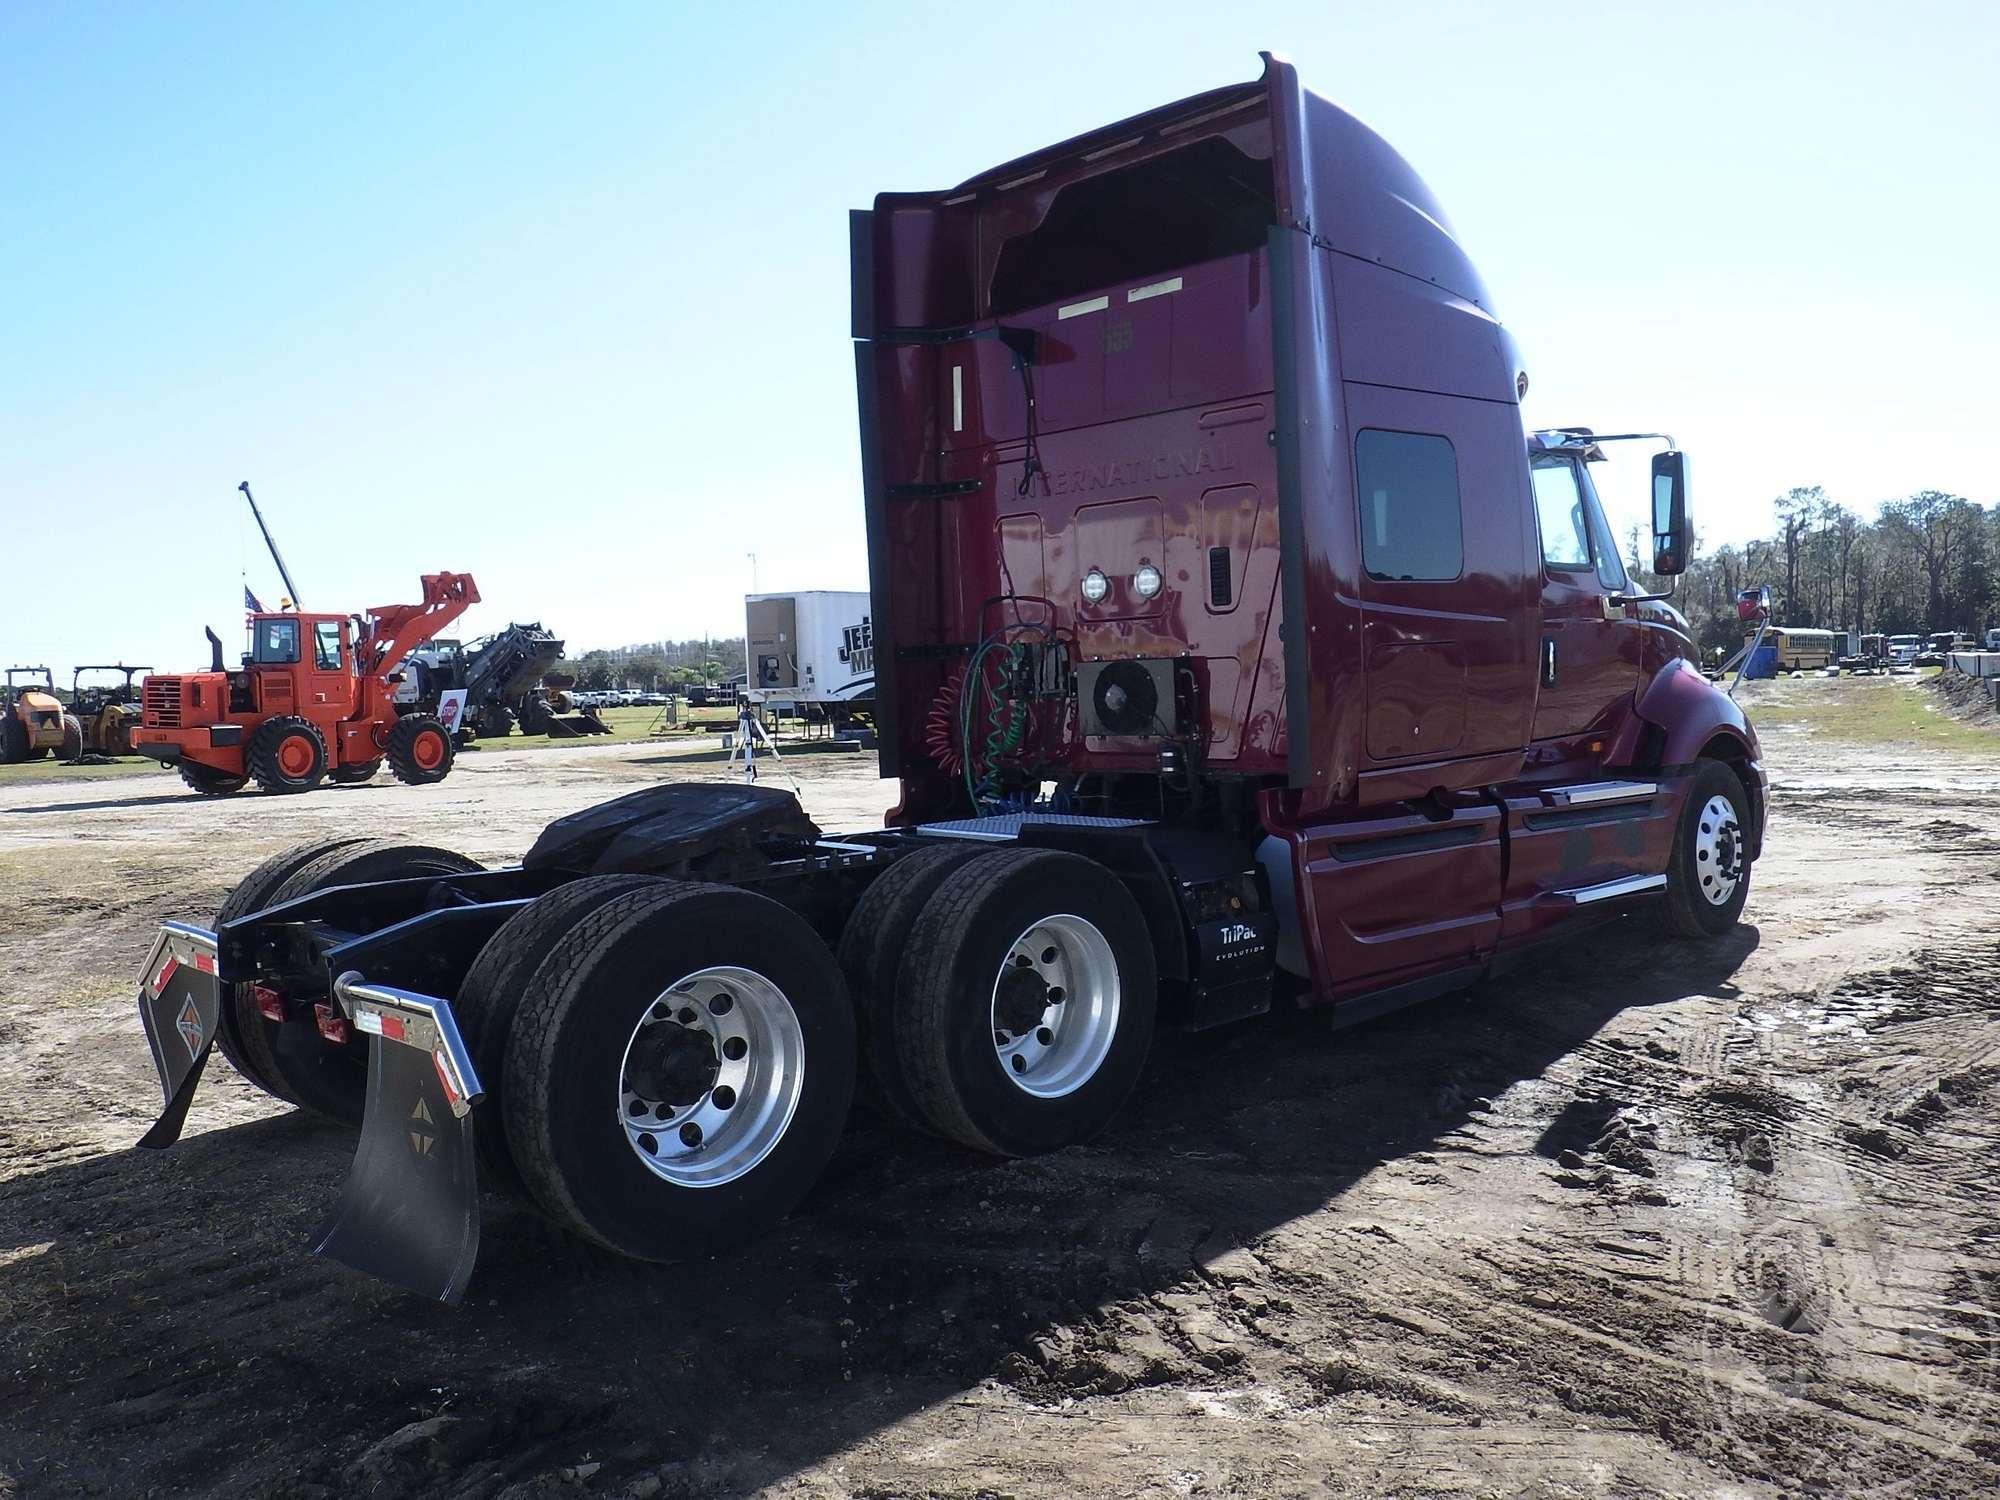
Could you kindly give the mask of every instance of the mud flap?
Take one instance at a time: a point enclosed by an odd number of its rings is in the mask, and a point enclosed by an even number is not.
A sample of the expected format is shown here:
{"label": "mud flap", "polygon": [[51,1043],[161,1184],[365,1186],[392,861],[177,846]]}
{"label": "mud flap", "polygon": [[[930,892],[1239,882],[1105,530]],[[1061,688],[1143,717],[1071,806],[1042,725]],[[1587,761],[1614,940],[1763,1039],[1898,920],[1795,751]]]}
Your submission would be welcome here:
{"label": "mud flap", "polygon": [[138,1144],[146,1149],[163,1149],[177,1142],[215,1037],[220,1018],[221,988],[217,973],[217,938],[213,931],[188,924],[164,922],[140,978],[139,1011],[164,1096],[162,1113]]}
{"label": "mud flap", "polygon": [[335,995],[355,1028],[376,1038],[370,1054],[365,1114],[358,1149],[338,1203],[316,1237],[313,1250],[354,1269],[450,1304],[459,1302],[477,1256],[481,1225],[471,1110],[483,1092],[446,1000],[368,983],[351,971],[336,980]]}

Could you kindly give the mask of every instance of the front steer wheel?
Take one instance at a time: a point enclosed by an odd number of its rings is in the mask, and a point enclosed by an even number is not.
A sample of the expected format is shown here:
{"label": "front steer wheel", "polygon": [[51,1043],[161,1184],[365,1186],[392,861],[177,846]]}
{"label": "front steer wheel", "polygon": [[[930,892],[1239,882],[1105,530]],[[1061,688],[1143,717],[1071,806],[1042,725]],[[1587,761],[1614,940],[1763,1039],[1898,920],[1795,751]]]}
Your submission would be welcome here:
{"label": "front steer wheel", "polygon": [[973,1149],[1012,1157],[1051,1151],[1091,1137],[1103,1129],[1133,1090],[1150,1046],[1155,1018],[1157,980],[1148,930],[1137,904],[1115,875],[1091,860],[1059,851],[1016,849],[987,852],[944,877],[915,924],[896,977],[894,1041],[904,1086],[936,1131]]}
{"label": "front steer wheel", "polygon": [[1721,760],[1704,759],[1697,762],[1681,812],[1668,865],[1663,914],[1669,932],[1688,938],[1717,937],[1727,932],[1738,923],[1748,895],[1751,872],[1749,853],[1751,819],[1749,798],[1737,773]]}
{"label": "front steer wheel", "polygon": [[587,914],[554,943],[514,1014],[506,1047],[502,1109],[510,1151],[535,1202],[556,1221],[606,1248],[644,1260],[677,1261],[716,1254],[765,1231],[800,1201],[830,1159],[851,1099],[856,1069],[854,1022],[837,965],[806,922],[768,898],[718,885],[663,882],[615,897]]}

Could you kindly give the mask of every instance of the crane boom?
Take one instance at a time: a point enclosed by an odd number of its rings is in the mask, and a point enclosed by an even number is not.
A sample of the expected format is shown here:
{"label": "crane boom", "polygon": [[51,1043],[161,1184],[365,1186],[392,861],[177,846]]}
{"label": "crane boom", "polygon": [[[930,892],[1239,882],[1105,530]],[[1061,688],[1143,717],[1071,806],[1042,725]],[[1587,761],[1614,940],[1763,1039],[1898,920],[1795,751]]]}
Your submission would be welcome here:
{"label": "crane boom", "polygon": [[286,589],[292,609],[296,611],[302,609],[302,601],[251,492],[248,482],[244,481],[237,486],[245,496]]}

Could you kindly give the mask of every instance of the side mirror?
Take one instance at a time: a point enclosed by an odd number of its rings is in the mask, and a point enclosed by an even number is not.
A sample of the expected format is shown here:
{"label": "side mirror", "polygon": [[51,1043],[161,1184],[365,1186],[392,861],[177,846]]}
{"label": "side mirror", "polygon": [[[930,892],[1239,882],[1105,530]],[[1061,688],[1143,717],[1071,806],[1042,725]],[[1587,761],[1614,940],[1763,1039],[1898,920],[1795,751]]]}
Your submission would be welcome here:
{"label": "side mirror", "polygon": [[1756,586],[1740,591],[1737,597],[1737,611],[1741,622],[1748,623],[1768,619],[1771,610],[1770,591],[1768,586]]}
{"label": "side mirror", "polygon": [[1674,576],[1685,572],[1691,548],[1687,510],[1686,454],[1676,449],[1654,455],[1652,461],[1652,527],[1654,535],[1654,573],[1664,576]]}

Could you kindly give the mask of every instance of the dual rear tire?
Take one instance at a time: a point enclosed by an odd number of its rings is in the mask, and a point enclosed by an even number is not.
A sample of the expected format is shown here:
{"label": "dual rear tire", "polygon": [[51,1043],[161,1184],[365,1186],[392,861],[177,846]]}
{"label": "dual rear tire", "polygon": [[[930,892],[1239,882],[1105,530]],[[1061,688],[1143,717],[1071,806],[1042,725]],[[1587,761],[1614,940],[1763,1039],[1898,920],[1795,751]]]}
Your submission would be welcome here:
{"label": "dual rear tire", "polygon": [[804,920],[771,900],[736,888],[644,877],[603,877],[565,885],[519,913],[487,943],[461,989],[456,1013],[488,1092],[479,1134],[482,1165],[496,1183],[526,1194],[547,1216],[588,1240],[636,1259],[672,1262],[716,1254],[763,1233],[803,1198],[832,1155],[850,1104],[855,1076],[855,1019],[832,955]]}
{"label": "dual rear tire", "polygon": [[[224,998],[217,1043],[240,1074],[272,1096],[343,1123],[360,1124],[365,1104],[369,1039],[360,1036],[343,1045],[326,1042],[315,1028],[296,1021],[277,1023],[263,1016],[251,985],[237,983]],[[305,843],[271,858],[240,882],[217,913],[217,928],[237,918],[334,886],[435,875],[440,877],[477,872],[482,866],[465,856],[437,847],[355,835]]]}
{"label": "dual rear tire", "polygon": [[862,1017],[868,1090],[892,1117],[977,1151],[1006,1156],[1036,1155],[1088,1139],[1103,1130],[1136,1087],[1154,1032],[1157,980],[1149,932],[1135,900],[1110,870],[1078,855],[1032,848],[982,851],[945,846],[908,854],[872,885],[850,921],[841,956]]}
{"label": "dual rear tire", "polygon": [[[831,1158],[850,1107],[857,1075],[857,1012],[836,959],[801,916],[743,889],[640,875],[572,880],[512,915],[485,944],[454,996],[454,1010],[486,1092],[475,1133],[484,1175],[582,1237],[632,1258],[669,1262],[714,1255],[765,1232],[801,1201]],[[1086,859],[1046,850],[952,850],[910,854],[876,883],[843,944],[849,970],[874,987],[861,1006],[877,1088],[914,1124],[977,1150],[1010,1156],[1053,1150],[1097,1133],[1131,1093],[1152,1037],[1154,986],[1150,941],[1136,904],[1113,875]],[[332,1046],[307,1024],[266,1020],[248,984],[226,996],[218,1045],[242,1074],[274,1096],[352,1124],[364,1111],[369,1039]],[[261,865],[225,900],[217,925],[329,886],[477,869],[449,850],[342,837],[301,846]]]}

